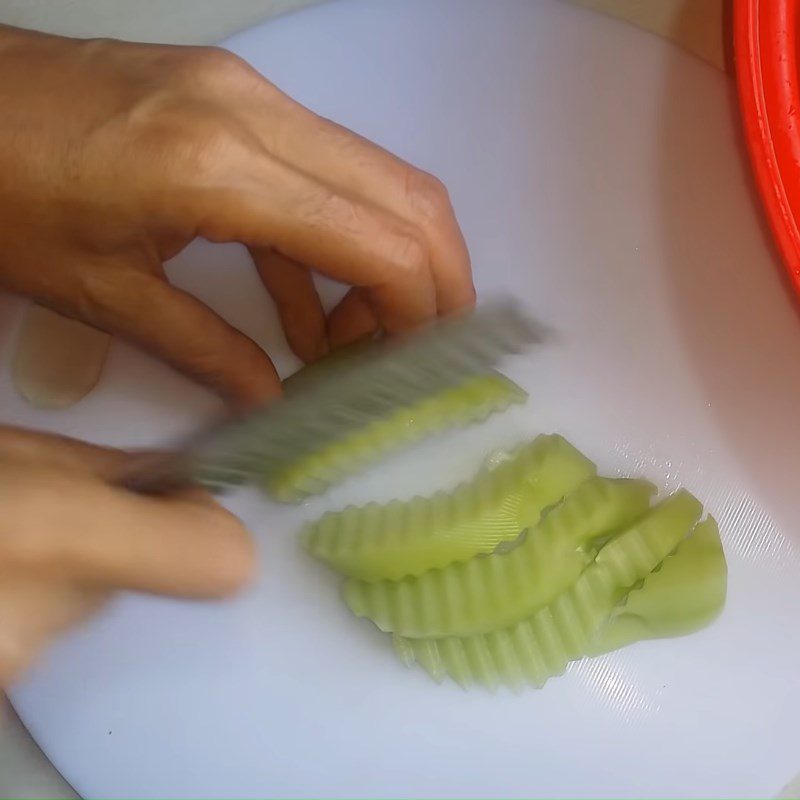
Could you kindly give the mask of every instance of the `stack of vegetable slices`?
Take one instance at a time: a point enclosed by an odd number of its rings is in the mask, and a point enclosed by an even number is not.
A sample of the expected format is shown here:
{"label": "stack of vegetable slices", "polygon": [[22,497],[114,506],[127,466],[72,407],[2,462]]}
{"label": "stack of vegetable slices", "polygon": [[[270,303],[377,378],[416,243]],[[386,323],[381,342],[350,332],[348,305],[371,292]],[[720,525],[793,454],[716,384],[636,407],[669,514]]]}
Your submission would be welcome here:
{"label": "stack of vegetable slices", "polygon": [[463,686],[541,687],[549,678],[562,674],[570,661],[610,651],[642,639],[677,636],[692,632],[712,622],[725,604],[727,569],[717,526],[711,516],[700,522],[703,510],[699,501],[683,489],[654,504],[655,487],[645,481],[597,477],[594,464],[558,435],[538,437],[452,492],[328,513],[303,533],[307,551],[347,577],[343,595],[350,609],[391,635],[395,650],[406,664],[422,666],[437,682],[449,677]]}

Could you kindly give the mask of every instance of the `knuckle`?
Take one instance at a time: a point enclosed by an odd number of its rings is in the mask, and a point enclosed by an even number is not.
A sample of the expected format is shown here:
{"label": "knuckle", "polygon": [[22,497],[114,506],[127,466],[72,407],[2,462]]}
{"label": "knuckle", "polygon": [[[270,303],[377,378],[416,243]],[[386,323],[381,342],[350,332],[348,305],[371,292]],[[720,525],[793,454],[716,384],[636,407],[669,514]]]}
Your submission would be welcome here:
{"label": "knuckle", "polygon": [[66,303],[71,314],[104,330],[112,331],[127,327],[129,321],[140,315],[150,313],[162,303],[163,285],[160,278],[133,270],[121,269],[114,265],[89,265],[77,272],[73,288]]}
{"label": "knuckle", "polygon": [[202,81],[224,81],[232,77],[237,77],[250,69],[247,63],[226,48],[211,46],[194,47],[190,64],[196,79],[198,78]]}
{"label": "knuckle", "polygon": [[222,356],[221,352],[206,346],[197,348],[186,352],[184,368],[189,373],[207,385],[218,387],[224,385],[226,372],[225,367],[226,363]]}
{"label": "knuckle", "polygon": [[74,295],[74,309],[81,318],[100,322],[105,317],[107,310],[115,306],[118,293],[114,285],[113,276],[109,274],[110,270],[87,270],[80,277],[79,285],[81,290]]}
{"label": "knuckle", "polygon": [[108,37],[99,36],[77,41],[77,48],[86,56],[107,56],[109,52],[113,52],[115,45],[118,46],[118,42]]}
{"label": "knuckle", "polygon": [[177,366],[204,384],[235,400],[258,400],[273,393],[273,375],[267,355],[254,343],[233,331],[222,331],[217,335],[199,342],[190,349],[185,349]]}
{"label": "knuckle", "polygon": [[323,225],[332,228],[337,228],[348,233],[356,233],[363,227],[364,217],[361,207],[348,197],[333,190],[327,190],[320,196],[314,194],[309,204],[310,209],[307,215],[311,217],[318,216]]}
{"label": "knuckle", "polygon": [[314,197],[312,211],[307,216],[318,219],[321,226],[357,240],[368,232],[380,249],[380,254],[395,271],[414,277],[427,273],[430,259],[428,242],[422,230],[415,225],[399,219],[386,219],[374,216],[372,211],[342,194],[330,190],[323,198]]}
{"label": "knuckle", "polygon": [[424,238],[415,231],[407,230],[397,235],[394,240],[390,256],[394,267],[411,277],[418,277],[427,271],[429,264],[429,257],[428,246]]}
{"label": "knuckle", "polygon": [[436,224],[452,215],[452,207],[448,191],[442,181],[430,174],[410,167],[406,179],[406,193],[409,204],[414,214],[424,222]]}

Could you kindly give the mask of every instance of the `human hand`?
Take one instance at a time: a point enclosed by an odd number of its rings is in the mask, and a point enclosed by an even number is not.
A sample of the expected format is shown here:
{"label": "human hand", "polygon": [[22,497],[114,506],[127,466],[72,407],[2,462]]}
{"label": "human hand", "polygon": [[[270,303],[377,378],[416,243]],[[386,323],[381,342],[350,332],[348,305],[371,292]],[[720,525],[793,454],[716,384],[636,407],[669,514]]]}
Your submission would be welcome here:
{"label": "human hand", "polygon": [[0,427],[0,670],[0,687],[9,685],[57,635],[99,609],[116,591],[121,589],[192,598],[218,598],[233,593],[249,579],[255,566],[252,542],[237,520],[200,491],[178,497],[147,498],[113,487],[106,479],[121,469],[129,457],[122,452],[105,450],[67,439]]}
{"label": "human hand", "polygon": [[[198,236],[217,242],[239,241],[249,247],[260,276],[276,303],[289,344],[304,362],[381,327],[392,332],[412,327],[436,315],[467,307],[474,302],[469,256],[443,184],[360,137],[297,104],[235,56],[223,50],[66,39],[0,26],[0,266],[0,286],[133,341],[238,402],[254,403],[280,390],[275,370],[261,349],[196,299],[167,283],[162,265]],[[353,287],[326,321],[310,272],[319,271]]]}

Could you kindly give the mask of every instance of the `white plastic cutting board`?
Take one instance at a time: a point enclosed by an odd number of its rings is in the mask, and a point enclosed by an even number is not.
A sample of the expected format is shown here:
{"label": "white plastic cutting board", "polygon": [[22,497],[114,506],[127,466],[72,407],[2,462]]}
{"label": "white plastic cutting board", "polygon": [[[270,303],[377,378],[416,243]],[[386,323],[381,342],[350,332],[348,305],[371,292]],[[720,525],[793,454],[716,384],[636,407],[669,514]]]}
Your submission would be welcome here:
{"label": "white plastic cutting board", "polygon": [[[762,228],[737,130],[732,87],[724,76],[656,38],[590,13],[546,0],[343,0],[276,21],[233,38],[231,47],[299,99],[441,176],[449,186],[471,247],[480,291],[514,293],[561,334],[545,351],[509,364],[507,370],[531,392],[530,405],[469,431],[426,444],[300,510],[279,508],[248,492],[230,499],[257,536],[264,566],[259,584],[233,604],[205,605],[126,597],[94,624],[60,644],[12,698],[40,745],[80,792],[90,797],[251,796],[521,797],[526,796],[766,796],[776,793],[800,766],[797,727],[800,717],[800,508],[797,485],[800,444],[800,326]],[[721,522],[730,568],[729,602],[713,628],[683,640],[647,643],[577,667],[539,692],[490,694],[437,685],[396,662],[382,633],[350,617],[337,598],[337,581],[298,549],[294,533],[303,520],[347,501],[408,495],[453,484],[471,474],[485,453],[540,431],[561,431],[612,473],[644,473],[668,489],[683,483],[698,494]],[[154,445],[190,428],[215,406],[207,394],[120,344],[98,391],[70,412],[34,413],[17,398],[3,373],[0,400],[4,418],[119,445]],[[283,370],[293,369],[266,298],[240,248],[197,245],[174,263],[171,274],[271,350]]]}

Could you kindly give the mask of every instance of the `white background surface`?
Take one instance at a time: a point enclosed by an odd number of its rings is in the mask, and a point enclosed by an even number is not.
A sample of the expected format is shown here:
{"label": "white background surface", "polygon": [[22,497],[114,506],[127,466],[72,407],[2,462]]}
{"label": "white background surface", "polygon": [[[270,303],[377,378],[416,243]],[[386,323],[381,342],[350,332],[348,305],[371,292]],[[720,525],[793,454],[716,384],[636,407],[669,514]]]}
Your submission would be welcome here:
{"label": "white background surface", "polygon": [[[318,9],[238,38],[233,45],[297,98],[436,172],[449,184],[472,249],[480,289],[509,287],[562,332],[557,345],[534,360],[512,363],[509,370],[533,393],[530,407],[394,463],[304,511],[276,511],[251,494],[233,501],[260,538],[265,568],[263,582],[237,604],[210,608],[128,598],[92,628],[65,643],[14,696],[24,718],[66,775],[88,796],[244,795],[767,795],[790,779],[797,756],[792,727],[800,707],[795,678],[800,635],[794,622],[800,587],[794,532],[799,521],[793,494],[799,438],[793,415],[800,398],[800,330],[761,232],[735,130],[732,98],[725,78],[671,48],[629,29],[551,3],[430,3],[408,0],[375,4],[348,2]],[[537,694],[489,696],[438,686],[396,665],[380,636],[348,617],[336,600],[334,581],[298,552],[291,535],[302,517],[351,497],[406,494],[467,476],[486,450],[537,430],[563,431],[609,471],[640,471],[670,487],[683,482],[705,499],[722,524],[731,570],[729,610],[713,629],[683,641],[645,644],[574,671]],[[100,392],[63,416],[34,415],[3,385],[0,400],[15,420],[121,444],[156,442],[210,407],[204,395],[135,353],[119,346]],[[236,248],[195,248],[173,273],[273,351],[282,347],[254,278]],[[330,69],[322,76],[305,55],[323,53]]]}

